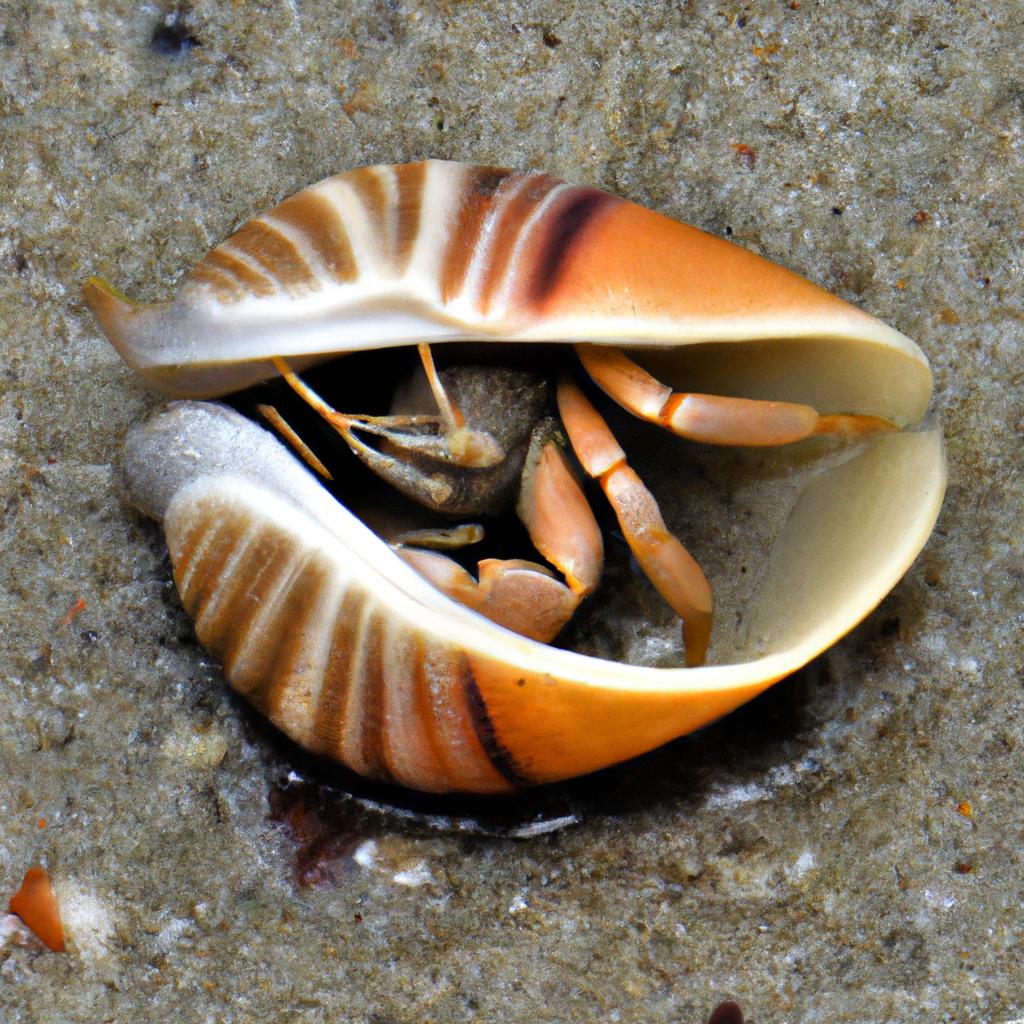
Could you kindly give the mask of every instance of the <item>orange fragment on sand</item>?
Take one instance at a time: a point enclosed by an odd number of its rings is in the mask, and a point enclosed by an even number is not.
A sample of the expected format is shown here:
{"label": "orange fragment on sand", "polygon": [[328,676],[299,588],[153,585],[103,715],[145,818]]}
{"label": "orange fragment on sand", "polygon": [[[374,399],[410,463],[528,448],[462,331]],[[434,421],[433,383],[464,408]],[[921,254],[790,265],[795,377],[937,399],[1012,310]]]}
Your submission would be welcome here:
{"label": "orange fragment on sand", "polygon": [[757,151],[745,143],[734,143],[730,145],[734,152],[737,160],[747,169],[753,169],[757,161]]}
{"label": "orange fragment on sand", "polygon": [[48,873],[43,868],[36,866],[27,870],[20,888],[10,901],[8,909],[10,913],[17,915],[23,922],[50,950],[61,952],[65,950],[64,935],[56,899]]}
{"label": "orange fragment on sand", "polygon": [[79,613],[85,609],[85,600],[80,598],[71,606],[65,615],[61,620],[61,625],[69,625]]}

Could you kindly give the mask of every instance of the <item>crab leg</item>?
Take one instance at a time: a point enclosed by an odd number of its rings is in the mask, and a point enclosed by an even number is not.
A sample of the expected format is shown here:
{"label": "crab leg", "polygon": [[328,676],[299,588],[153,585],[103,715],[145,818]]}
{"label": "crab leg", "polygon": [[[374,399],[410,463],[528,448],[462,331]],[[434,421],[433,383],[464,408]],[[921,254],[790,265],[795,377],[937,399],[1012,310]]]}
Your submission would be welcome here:
{"label": "crab leg", "polygon": [[[287,384],[305,401],[338,431],[354,453],[365,461],[372,462],[377,453],[355,437],[352,431],[359,430],[385,438],[396,447],[431,458],[469,468],[488,468],[500,462],[506,454],[490,434],[467,427],[463,415],[444,390],[434,368],[429,346],[421,344],[418,348],[429,381],[442,415],[404,416],[373,416],[344,414],[337,411],[294,373],[282,358],[272,357],[273,364]],[[433,428],[433,432],[418,433],[420,427]],[[385,463],[370,466],[379,473]],[[440,434],[435,431],[439,425],[443,428]]]}
{"label": "crab leg", "polygon": [[420,343],[417,348],[428,382],[442,417],[444,428],[442,440],[445,460],[467,468],[488,468],[498,464],[506,454],[492,436],[485,431],[474,430],[467,426],[464,415],[446,391],[437,373],[429,344]]}
{"label": "crab leg", "polygon": [[599,482],[614,510],[627,542],[645,573],[662,596],[682,620],[686,662],[690,666],[700,665],[705,660],[712,624],[712,592],[703,571],[678,539],[668,531],[654,497],[627,463],[624,453],[601,416],[574,382],[564,377],[559,382],[557,396],[559,411],[575,452],[584,470]]}
{"label": "crab leg", "polygon": [[436,370],[429,344],[421,343],[416,346],[430,388],[446,426],[448,432],[465,427],[465,418],[458,406],[450,397],[444,387]]}
{"label": "crab leg", "polygon": [[689,440],[719,445],[774,446],[787,444],[818,434],[860,435],[897,429],[889,421],[877,417],[856,415],[821,415],[813,407],[796,403],[747,399],[714,395],[674,392],[617,349],[580,344],[575,347],[582,364],[595,383],[620,405],[638,417],[660,425]]}
{"label": "crab leg", "polygon": [[411,547],[438,551],[455,550],[478,543],[484,538],[484,529],[479,523],[465,523],[455,526],[418,529],[406,531],[392,538],[390,542],[393,547]]}

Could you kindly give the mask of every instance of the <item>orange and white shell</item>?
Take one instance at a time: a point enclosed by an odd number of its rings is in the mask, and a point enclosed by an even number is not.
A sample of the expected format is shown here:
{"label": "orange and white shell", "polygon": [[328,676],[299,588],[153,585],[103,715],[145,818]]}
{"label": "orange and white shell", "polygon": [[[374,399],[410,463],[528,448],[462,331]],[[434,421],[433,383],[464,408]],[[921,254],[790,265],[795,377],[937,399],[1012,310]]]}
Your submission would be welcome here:
{"label": "orange and white shell", "polygon": [[[812,659],[861,620],[904,574],[934,526],[946,479],[937,428],[878,435],[853,457],[810,481],[777,538],[750,616],[764,645],[754,659],[690,669],[656,669],[617,664],[554,648],[514,635],[438,593],[330,496],[270,434],[220,405],[176,403],[130,436],[125,462],[135,502],[163,521],[179,590],[202,643],[222,661],[228,679],[293,739],[364,774],[431,791],[497,792],[585,773],[636,755],[714,720]],[[431,341],[594,342],[623,348],[667,383],[687,390],[803,402],[819,409],[885,417],[904,428],[921,422],[932,394],[928,362],[911,340],[802,278],[729,243],[605,193],[542,175],[432,161],[361,169],[317,183],[244,226],[191,270],[174,300],[153,306],[138,306],[94,278],[84,289],[102,327],[129,364],[150,384],[172,395],[210,398],[274,375],[269,357],[281,355],[297,366],[353,351]]]}

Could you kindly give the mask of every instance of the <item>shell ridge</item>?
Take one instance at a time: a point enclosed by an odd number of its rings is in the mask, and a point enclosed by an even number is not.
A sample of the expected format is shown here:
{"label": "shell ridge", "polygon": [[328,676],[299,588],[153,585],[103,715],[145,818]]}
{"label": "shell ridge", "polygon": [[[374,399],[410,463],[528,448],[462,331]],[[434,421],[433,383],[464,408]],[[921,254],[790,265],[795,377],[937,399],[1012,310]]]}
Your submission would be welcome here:
{"label": "shell ridge", "polygon": [[500,181],[493,193],[489,205],[482,209],[471,251],[465,270],[462,286],[457,302],[479,314],[485,315],[486,280],[490,275],[497,258],[495,248],[500,239],[501,225],[515,199],[525,188],[529,180],[529,176],[513,173]]}
{"label": "shell ridge", "polygon": [[348,234],[355,268],[355,275],[349,287],[363,290],[371,280],[376,280],[386,276],[388,259],[369,210],[348,175],[341,175],[323,182],[323,193],[334,206]]}
{"label": "shell ridge", "polygon": [[444,307],[441,286],[444,258],[451,241],[451,226],[457,214],[458,202],[465,176],[461,166],[439,161],[425,161],[419,228],[411,249],[405,271],[404,279],[412,293],[419,295],[428,306],[440,309]]}
{"label": "shell ridge", "polygon": [[430,741],[429,719],[422,714],[416,658],[422,654],[422,644],[414,629],[405,623],[386,617],[382,625],[382,703],[381,756],[389,777],[401,782],[413,777],[422,778],[429,788],[437,788],[441,766]]}
{"label": "shell ridge", "polygon": [[283,627],[278,606],[294,580],[310,557],[311,551],[299,549],[266,564],[262,571],[250,578],[261,586],[258,592],[249,585],[246,596],[252,602],[252,613],[243,629],[234,630],[236,643],[226,668],[235,686],[257,704],[262,704],[263,691],[273,683],[261,669],[266,668],[269,659],[273,658],[276,648],[275,641]]}
{"label": "shell ridge", "polygon": [[394,255],[395,273],[397,277],[405,278],[420,233],[423,220],[427,168],[424,161],[391,168],[397,192]]}
{"label": "shell ridge", "polygon": [[247,297],[252,298],[268,297],[279,293],[280,289],[275,280],[269,275],[264,267],[247,254],[233,245],[232,240],[228,239],[212,250],[203,261],[206,266],[232,278]]}
{"label": "shell ridge", "polygon": [[372,220],[376,217],[378,237],[381,241],[381,248],[391,277],[396,276],[398,268],[399,230],[399,209],[401,194],[399,188],[399,181],[392,165],[376,165],[369,169],[379,182],[382,199],[379,209],[375,209],[366,202],[368,217]]}
{"label": "shell ridge", "polygon": [[496,289],[494,308],[498,314],[507,314],[510,308],[515,305],[515,298],[520,290],[519,284],[525,277],[529,278],[532,268],[526,265],[524,254],[539,225],[548,217],[551,210],[565,193],[575,187],[563,182],[558,182],[547,193],[524,220],[518,232],[506,265],[505,281]]}
{"label": "shell ridge", "polygon": [[[230,519],[219,520],[215,519],[203,525],[208,542],[202,545],[201,560],[192,560],[198,571],[192,574],[196,585],[186,590],[179,584],[179,592],[184,606],[192,618],[197,635],[204,636],[208,633],[206,621],[210,607],[217,604],[219,594],[224,582],[224,569],[236,551],[239,539],[245,532],[245,527]],[[202,520],[202,506],[194,508],[197,515]],[[173,537],[174,521],[172,517],[168,525]]]}
{"label": "shell ridge", "polygon": [[440,263],[439,286],[441,305],[472,321],[476,316],[472,305],[461,298],[478,241],[483,219],[492,203],[494,195],[505,181],[513,172],[506,168],[490,167],[463,167],[455,191],[456,201],[452,213],[448,242]]}
{"label": "shell ridge", "polygon": [[306,605],[300,608],[296,629],[302,644],[296,646],[294,659],[287,669],[285,676],[270,697],[271,715],[296,741],[310,748],[314,748],[317,711],[322,700],[331,653],[331,643],[346,587],[342,574],[317,552],[307,565],[307,571],[314,571],[319,579],[319,586]]}
{"label": "shell ridge", "polygon": [[366,757],[368,750],[364,741],[370,730],[367,725],[371,701],[378,700],[378,695],[371,692],[372,684],[368,677],[367,668],[368,648],[372,648],[375,611],[374,602],[364,594],[354,623],[349,664],[348,682],[339,743],[345,763],[357,772],[373,776],[375,766]]}
{"label": "shell ridge", "polygon": [[358,273],[350,237],[340,211],[324,184],[320,182],[286,199],[268,212],[275,224],[286,225],[296,236],[303,239],[307,251],[315,254],[315,264],[322,268],[322,280],[325,286],[351,283]]}
{"label": "shell ridge", "polygon": [[310,265],[296,245],[263,214],[250,220],[231,237],[230,242],[233,252],[243,254],[274,283],[279,293],[299,298],[311,291],[319,290],[320,285]]}
{"label": "shell ridge", "polygon": [[[308,557],[298,564],[275,604],[275,615],[272,623],[273,635],[268,631],[267,638],[271,651],[269,667],[264,672],[269,681],[261,692],[266,715],[279,723],[287,722],[286,732],[293,736],[301,732],[308,719],[309,696],[317,686],[316,680],[322,673],[323,643],[315,629],[325,621],[326,612],[330,610],[330,582],[336,575],[315,550],[311,549]],[[294,713],[299,720],[293,723],[289,720]]]}
{"label": "shell ridge", "polygon": [[328,643],[328,652],[324,670],[324,678],[311,724],[311,731],[314,739],[310,749],[348,764],[343,742],[347,704],[354,666],[353,632],[365,602],[363,594],[353,587],[343,585],[340,600]]}
{"label": "shell ridge", "polygon": [[521,175],[521,186],[505,205],[501,221],[497,229],[486,277],[482,285],[479,307],[484,317],[502,318],[508,314],[508,295],[512,289],[519,260],[535,221],[531,219],[551,194],[564,184],[551,176],[540,172]]}
{"label": "shell ridge", "polygon": [[304,267],[303,289],[286,289],[297,297],[329,287],[334,283],[320,253],[315,250],[307,234],[276,215],[274,209],[261,215],[257,220],[267,230],[274,233],[281,241],[289,246],[294,254],[293,259],[295,263]]}

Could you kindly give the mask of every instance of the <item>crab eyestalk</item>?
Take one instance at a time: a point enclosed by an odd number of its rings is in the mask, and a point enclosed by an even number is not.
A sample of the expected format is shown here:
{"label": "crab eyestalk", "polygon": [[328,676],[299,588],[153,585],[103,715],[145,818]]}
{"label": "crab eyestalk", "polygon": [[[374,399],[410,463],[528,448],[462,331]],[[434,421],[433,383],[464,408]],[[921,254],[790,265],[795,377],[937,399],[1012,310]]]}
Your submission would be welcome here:
{"label": "crab eyestalk", "polygon": [[466,426],[459,426],[444,436],[445,445],[452,461],[460,466],[471,469],[486,469],[497,465],[506,457],[506,452],[493,436],[486,431],[474,430]]}

